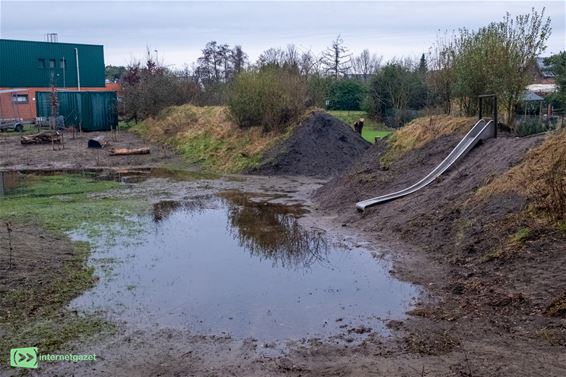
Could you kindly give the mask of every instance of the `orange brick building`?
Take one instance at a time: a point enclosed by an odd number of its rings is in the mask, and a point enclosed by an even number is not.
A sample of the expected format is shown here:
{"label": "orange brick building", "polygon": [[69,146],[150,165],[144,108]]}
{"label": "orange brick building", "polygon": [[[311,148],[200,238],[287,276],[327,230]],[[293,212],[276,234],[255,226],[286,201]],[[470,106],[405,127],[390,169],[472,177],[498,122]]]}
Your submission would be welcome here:
{"label": "orange brick building", "polygon": [[103,49],[103,45],[95,45],[68,43],[27,41],[0,39],[0,118],[5,119],[19,118],[29,122],[34,121],[37,115],[37,92],[60,91],[73,91],[98,92],[113,91],[120,92],[120,84],[105,83],[105,69]]}
{"label": "orange brick building", "polygon": [[[11,119],[16,118],[21,119],[25,122],[33,122],[37,116],[36,92],[43,92],[50,91],[51,88],[42,87],[26,88],[0,88],[0,118],[5,119]],[[104,87],[81,87],[81,91],[90,92],[114,91],[120,94],[121,86],[117,83],[106,83]],[[77,91],[79,88],[55,88],[56,91]]]}

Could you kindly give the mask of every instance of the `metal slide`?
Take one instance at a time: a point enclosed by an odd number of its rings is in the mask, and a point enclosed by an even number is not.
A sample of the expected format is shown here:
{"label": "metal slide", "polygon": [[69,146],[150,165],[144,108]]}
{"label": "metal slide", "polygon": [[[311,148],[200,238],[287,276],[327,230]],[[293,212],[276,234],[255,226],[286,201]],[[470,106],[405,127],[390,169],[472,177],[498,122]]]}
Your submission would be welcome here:
{"label": "metal slide", "polygon": [[356,203],[356,208],[360,211],[364,211],[365,209],[378,204],[392,200],[411,194],[421,189],[431,183],[470,151],[479,141],[495,137],[496,133],[495,124],[493,120],[487,122],[481,118],[458,144],[444,160],[438,165],[426,176],[416,183],[409,187],[402,190],[385,195],[373,198]]}

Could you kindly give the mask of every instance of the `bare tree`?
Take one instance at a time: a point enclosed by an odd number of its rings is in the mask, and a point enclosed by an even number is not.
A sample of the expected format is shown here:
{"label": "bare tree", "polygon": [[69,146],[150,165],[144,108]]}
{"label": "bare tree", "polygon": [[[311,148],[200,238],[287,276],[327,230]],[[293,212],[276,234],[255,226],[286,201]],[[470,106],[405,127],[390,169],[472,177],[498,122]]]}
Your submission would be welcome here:
{"label": "bare tree", "polygon": [[154,116],[167,106],[178,105],[192,101],[201,87],[188,79],[189,71],[175,72],[163,66],[158,66],[149,53],[144,64],[136,61],[132,62],[126,69],[123,81],[123,101],[125,114],[126,118],[135,120],[147,118],[149,116]]}
{"label": "bare tree", "polygon": [[337,78],[342,75],[347,74],[351,67],[351,55],[348,50],[344,45],[344,42],[339,34],[332,43],[322,54],[321,63],[325,68],[325,73]]}
{"label": "bare tree", "polygon": [[299,68],[300,58],[299,52],[294,44],[288,44],[287,47],[285,54],[285,60],[284,64],[286,65],[290,68],[298,69]]}
{"label": "bare tree", "polygon": [[318,59],[314,56],[310,50],[305,52],[301,53],[299,60],[299,70],[301,74],[307,77],[312,74],[318,70]]}
{"label": "bare tree", "polygon": [[452,110],[453,97],[454,63],[456,52],[455,42],[456,36],[445,31],[445,33],[437,35],[436,41],[429,51],[428,62],[429,73],[427,76],[427,84],[429,88],[432,99],[432,103],[441,107],[444,113],[450,114]]}
{"label": "bare tree", "polygon": [[381,65],[382,57],[378,57],[374,54],[370,54],[369,50],[364,49],[359,56],[354,57],[352,60],[352,66],[354,73],[362,75],[364,80],[377,71]]}
{"label": "bare tree", "polygon": [[270,48],[261,53],[257,61],[257,66],[261,67],[269,65],[281,66],[284,64],[286,55],[285,51],[280,48]]}

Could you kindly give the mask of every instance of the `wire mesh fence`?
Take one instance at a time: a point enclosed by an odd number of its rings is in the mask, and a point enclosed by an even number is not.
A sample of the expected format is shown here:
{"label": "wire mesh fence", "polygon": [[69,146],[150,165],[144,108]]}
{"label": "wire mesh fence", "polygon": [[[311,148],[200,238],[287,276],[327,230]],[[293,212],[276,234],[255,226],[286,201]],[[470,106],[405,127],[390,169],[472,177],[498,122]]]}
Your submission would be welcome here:
{"label": "wire mesh fence", "polygon": [[565,124],[564,115],[553,115],[549,116],[544,114],[542,115],[516,115],[513,128],[518,136],[524,136],[531,135],[564,128]]}

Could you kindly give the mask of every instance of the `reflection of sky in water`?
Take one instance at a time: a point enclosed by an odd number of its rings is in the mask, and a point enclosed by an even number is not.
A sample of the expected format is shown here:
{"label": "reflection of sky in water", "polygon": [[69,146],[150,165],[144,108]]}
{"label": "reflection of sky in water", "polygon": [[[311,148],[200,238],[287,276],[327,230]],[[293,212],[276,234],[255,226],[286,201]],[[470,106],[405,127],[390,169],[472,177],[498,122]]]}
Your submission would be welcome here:
{"label": "reflection of sky in water", "polygon": [[[162,202],[154,207],[154,215],[143,218],[145,231],[134,244],[125,238],[113,246],[98,245],[93,255],[100,279],[96,287],[75,300],[72,305],[87,310],[107,309],[112,317],[134,325],[185,326],[196,333],[217,334],[224,332],[240,337],[250,336],[264,340],[333,335],[339,332],[340,325],[366,325],[378,330],[382,325],[378,318],[401,318],[417,291],[411,285],[393,279],[388,273],[389,266],[363,250],[345,251],[328,244],[321,233],[306,232],[296,221],[301,210],[262,203],[251,203],[240,195],[225,195],[204,205],[200,202]],[[95,261],[113,261],[105,266]]]}

